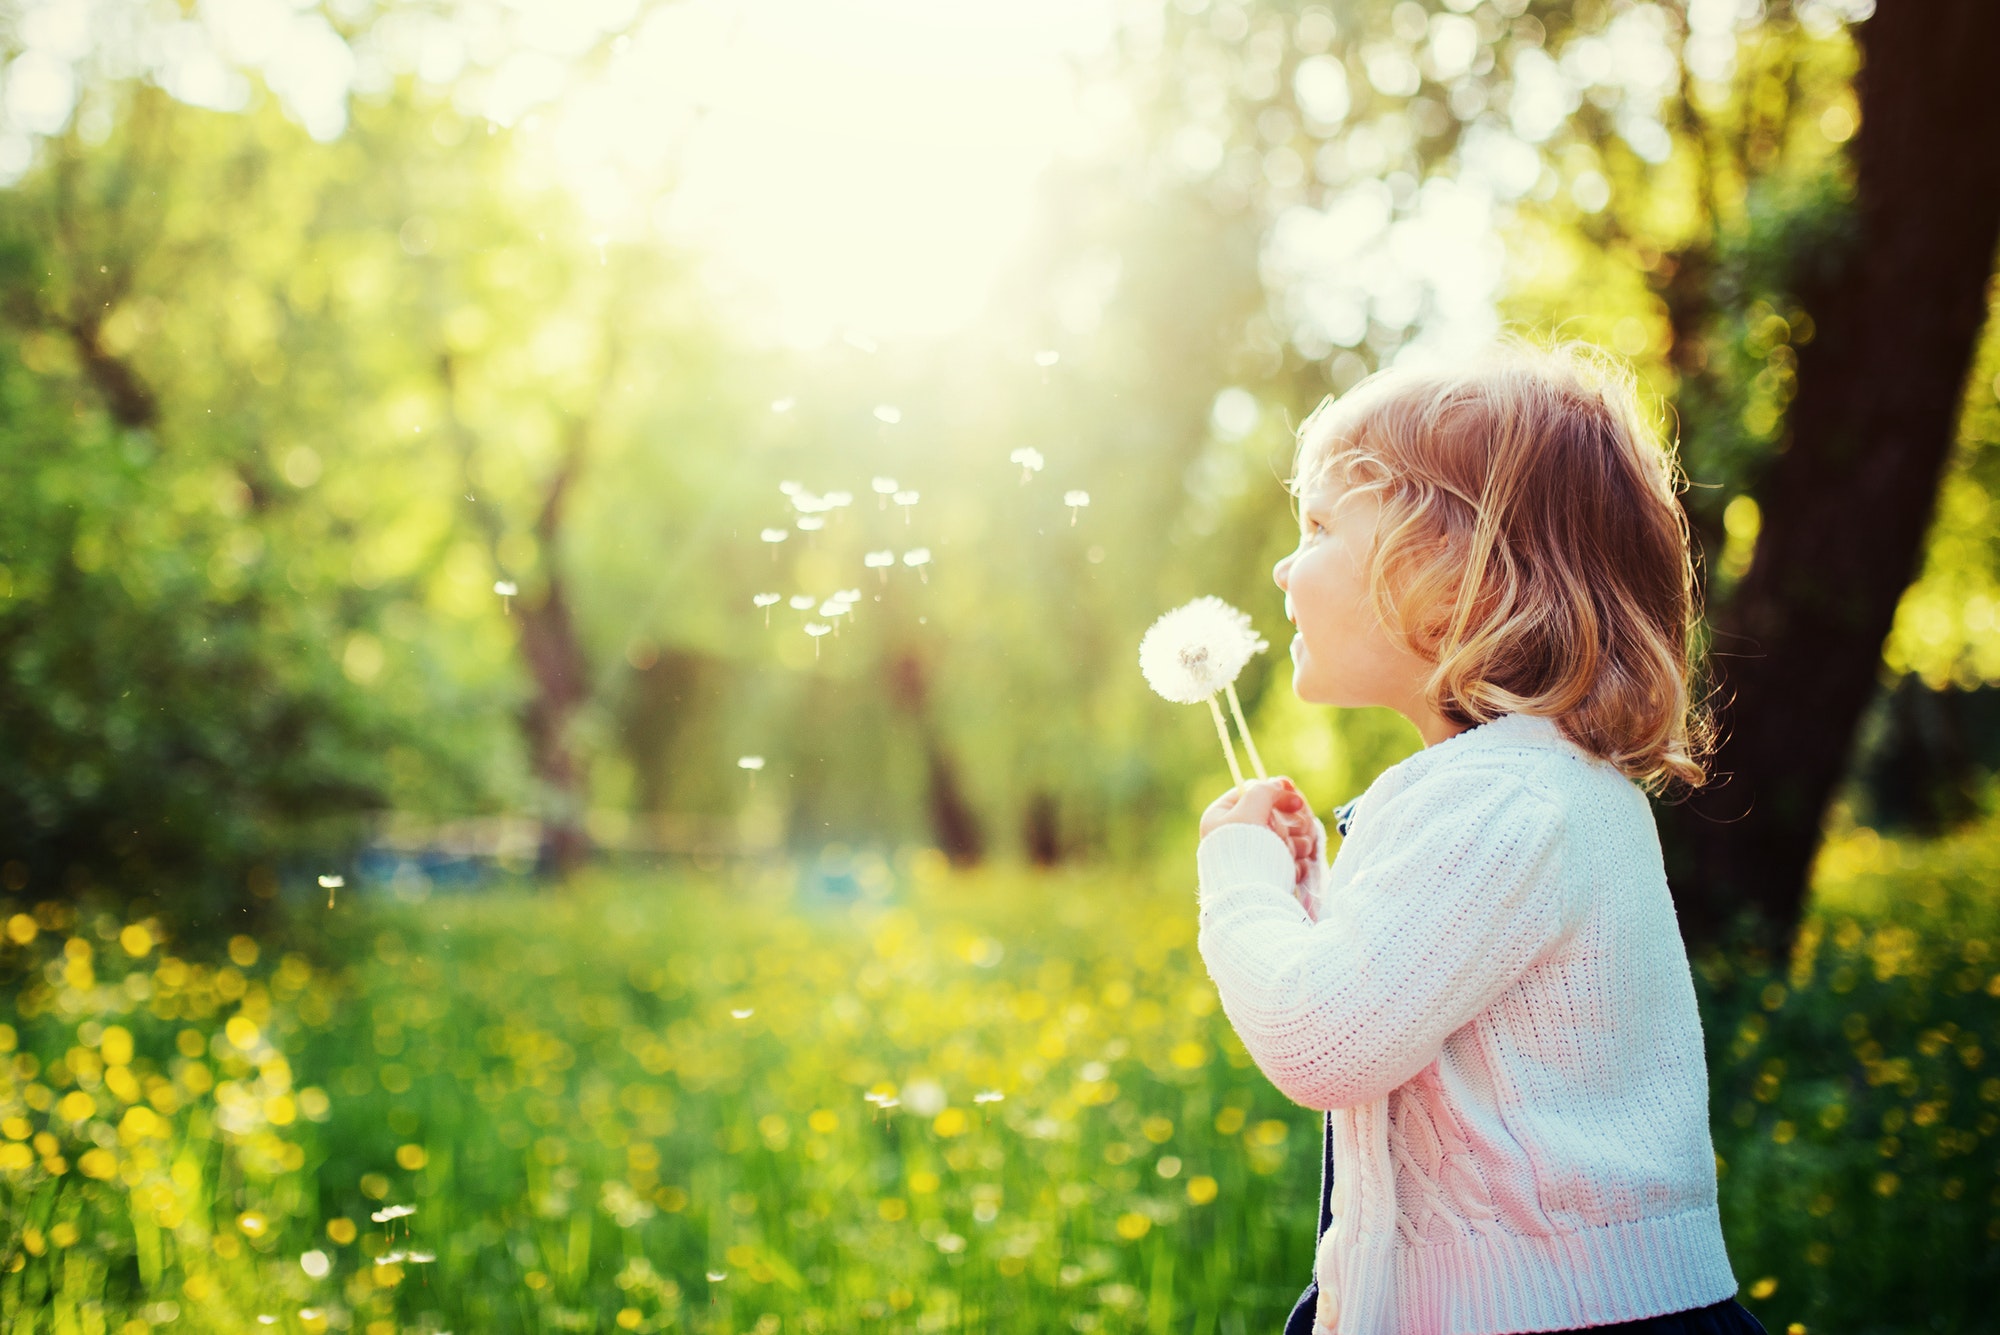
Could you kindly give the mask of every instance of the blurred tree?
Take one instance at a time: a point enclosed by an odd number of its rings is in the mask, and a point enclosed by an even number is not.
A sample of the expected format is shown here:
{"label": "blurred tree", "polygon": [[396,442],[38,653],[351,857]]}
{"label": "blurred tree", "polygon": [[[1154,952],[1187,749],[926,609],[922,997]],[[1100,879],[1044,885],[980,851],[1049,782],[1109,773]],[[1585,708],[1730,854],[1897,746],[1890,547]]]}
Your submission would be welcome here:
{"label": "blurred tree", "polygon": [[[0,858],[42,893],[174,891],[170,911],[194,918],[275,889],[275,864],[289,855],[337,853],[362,813],[381,810],[413,786],[466,790],[478,743],[447,726],[417,727],[407,701],[368,688],[384,666],[381,630],[394,616],[393,586],[309,600],[327,565],[327,521],[299,504],[330,451],[316,415],[335,370],[300,356],[325,329],[299,310],[297,276],[315,265],[310,219],[298,194],[331,185],[342,167],[336,151],[289,152],[284,122],[196,111],[143,86],[97,90],[118,105],[110,132],[96,144],[72,130],[46,143],[43,161],[0,200],[0,373],[9,403],[0,458],[0,674],[0,745],[18,760],[0,780]],[[205,192],[226,182],[237,202],[226,236],[205,215]]]}

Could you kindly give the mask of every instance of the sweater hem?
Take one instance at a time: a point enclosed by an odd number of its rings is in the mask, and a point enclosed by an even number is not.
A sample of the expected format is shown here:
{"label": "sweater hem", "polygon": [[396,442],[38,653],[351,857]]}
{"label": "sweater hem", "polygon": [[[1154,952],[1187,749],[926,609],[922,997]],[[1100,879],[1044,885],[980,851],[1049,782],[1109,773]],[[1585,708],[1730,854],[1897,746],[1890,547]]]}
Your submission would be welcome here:
{"label": "sweater hem", "polygon": [[1395,1335],[1513,1335],[1619,1323],[1706,1306],[1733,1297],[1738,1287],[1728,1260],[1718,1210],[1713,1205],[1670,1216],[1585,1227],[1561,1235],[1525,1236],[1497,1230],[1456,1242],[1396,1248],[1394,1257],[1396,1316],[1391,1327]]}

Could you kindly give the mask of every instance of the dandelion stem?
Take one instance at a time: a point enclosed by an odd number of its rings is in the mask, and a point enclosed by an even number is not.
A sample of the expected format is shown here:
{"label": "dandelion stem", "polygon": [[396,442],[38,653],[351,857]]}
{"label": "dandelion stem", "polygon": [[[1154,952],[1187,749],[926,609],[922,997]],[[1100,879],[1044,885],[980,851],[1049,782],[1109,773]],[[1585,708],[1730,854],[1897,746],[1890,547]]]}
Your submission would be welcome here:
{"label": "dandelion stem", "polygon": [[1210,695],[1207,700],[1235,785],[1240,789],[1244,782],[1244,777],[1230,738],[1227,725],[1215,695]]}
{"label": "dandelion stem", "polygon": [[1232,682],[1226,689],[1231,711],[1240,734],[1243,740],[1254,772],[1259,779],[1268,778],[1267,772],[1252,738],[1236,689]]}

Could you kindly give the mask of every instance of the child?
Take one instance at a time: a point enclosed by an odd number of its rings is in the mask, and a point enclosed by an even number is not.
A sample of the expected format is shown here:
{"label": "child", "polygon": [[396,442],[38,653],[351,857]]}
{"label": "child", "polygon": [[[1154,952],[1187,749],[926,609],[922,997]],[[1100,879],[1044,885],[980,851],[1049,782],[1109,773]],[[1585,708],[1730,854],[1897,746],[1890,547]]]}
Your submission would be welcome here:
{"label": "child", "polygon": [[1640,413],[1630,378],[1596,354],[1510,349],[1462,372],[1383,372],[1313,414],[1302,428],[1292,489],[1300,504],[1300,544],[1273,572],[1296,626],[1294,688],[1302,700],[1344,707],[1387,705],[1411,719],[1427,746],[1382,774],[1341,816],[1345,840],[1329,869],[1320,854],[1325,832],[1287,779],[1252,783],[1214,803],[1201,821],[1199,946],[1230,1022],[1264,1073],[1292,1099],[1329,1114],[1316,1278],[1285,1328],[1290,1335],[1483,1335],[1596,1327],[1660,1335],[1763,1335],[1740,1304],[1720,1225],[1701,1024],[1645,789],[1700,782],[1702,726],[1689,702],[1692,566],[1670,458]]}

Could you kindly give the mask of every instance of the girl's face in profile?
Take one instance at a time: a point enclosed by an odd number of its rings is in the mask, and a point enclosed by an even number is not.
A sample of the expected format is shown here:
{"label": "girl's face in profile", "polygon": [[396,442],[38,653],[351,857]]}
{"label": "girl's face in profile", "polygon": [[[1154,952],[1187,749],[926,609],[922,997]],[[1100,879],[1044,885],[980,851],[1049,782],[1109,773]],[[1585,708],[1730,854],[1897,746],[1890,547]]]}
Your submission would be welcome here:
{"label": "girl's face in profile", "polygon": [[1287,616],[1299,630],[1291,645],[1294,690],[1302,701],[1341,707],[1386,706],[1408,713],[1419,701],[1428,666],[1380,621],[1370,604],[1368,570],[1381,505],[1371,493],[1356,492],[1341,503],[1342,493],[1331,479],[1321,479],[1300,495],[1300,533],[1298,547],[1276,565],[1273,578],[1286,595]]}

